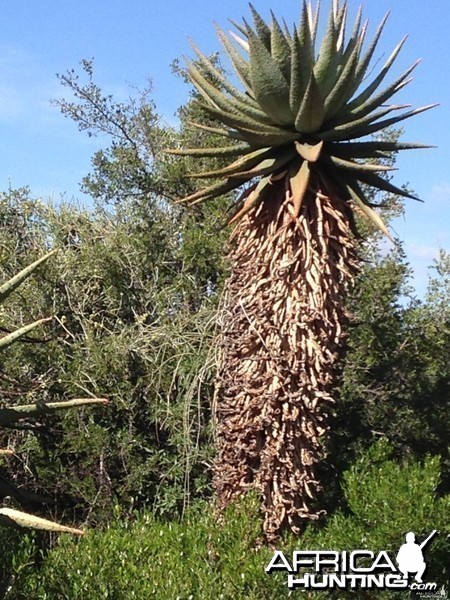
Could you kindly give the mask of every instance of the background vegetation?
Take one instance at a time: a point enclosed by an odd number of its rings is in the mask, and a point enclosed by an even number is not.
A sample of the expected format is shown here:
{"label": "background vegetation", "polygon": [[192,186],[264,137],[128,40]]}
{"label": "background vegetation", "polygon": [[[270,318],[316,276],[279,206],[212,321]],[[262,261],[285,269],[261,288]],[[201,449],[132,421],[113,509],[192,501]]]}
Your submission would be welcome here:
{"label": "background vegetation", "polygon": [[[1,356],[0,381],[2,404],[100,395],[110,399],[109,407],[57,415],[36,424],[25,423],[20,431],[3,431],[0,446],[14,448],[14,457],[1,457],[0,477],[45,497],[45,504],[30,503],[32,511],[90,529],[83,540],[1,530],[0,597],[33,599],[148,598],[288,598],[284,577],[267,577],[264,571],[272,552],[261,544],[256,502],[249,497],[244,505],[232,507],[219,524],[211,502],[210,469],[214,448],[211,408],[214,399],[215,329],[221,286],[227,271],[225,256],[227,233],[223,226],[228,199],[187,212],[171,201],[193,189],[190,160],[175,161],[161,151],[194,135],[186,126],[196,108],[190,102],[180,110],[180,131],[163,126],[148,91],[126,104],[118,104],[94,84],[92,63],[85,63],[81,76],[72,71],[60,78],[74,98],[59,103],[62,111],[90,135],[109,135],[110,144],[92,158],[92,171],[82,183],[94,202],[88,208],[65,202],[52,205],[35,199],[28,189],[9,190],[0,195],[0,224],[1,282],[54,246],[62,250],[2,308],[1,329],[5,332],[31,320],[53,313],[54,322]],[[448,440],[450,377],[450,257],[443,252],[433,269],[427,297],[419,302],[408,287],[409,270],[401,250],[381,251],[378,236],[364,231],[365,267],[349,300],[351,320],[346,353],[341,362],[340,383],[326,463],[322,467],[323,492],[318,502],[328,513],[298,539],[286,539],[283,547],[345,549],[361,546],[395,551],[408,529],[422,535],[441,527],[442,533],[430,548],[428,580],[446,581],[450,479]],[[3,504],[16,504],[4,490]]]}

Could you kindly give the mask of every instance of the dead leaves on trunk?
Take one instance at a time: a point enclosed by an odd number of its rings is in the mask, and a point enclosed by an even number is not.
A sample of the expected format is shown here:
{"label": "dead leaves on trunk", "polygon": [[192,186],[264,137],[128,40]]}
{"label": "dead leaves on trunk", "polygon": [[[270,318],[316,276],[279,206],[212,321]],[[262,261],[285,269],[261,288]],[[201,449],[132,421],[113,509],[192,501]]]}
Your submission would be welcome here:
{"label": "dead leaves on trunk", "polygon": [[318,514],[311,507],[320,487],[314,470],[323,453],[321,437],[327,431],[335,364],[341,346],[346,316],[343,297],[357,269],[357,260],[350,208],[347,202],[333,195],[332,185],[314,180],[307,191],[297,217],[294,211],[295,199],[287,176],[273,184],[273,193],[267,201],[251,209],[235,228],[230,256],[232,271],[224,297],[222,310],[221,363],[216,414],[219,452],[215,467],[215,483],[220,505],[224,505],[251,487],[255,487],[261,492],[265,534],[272,540],[285,528],[298,532],[306,519],[317,518]]}

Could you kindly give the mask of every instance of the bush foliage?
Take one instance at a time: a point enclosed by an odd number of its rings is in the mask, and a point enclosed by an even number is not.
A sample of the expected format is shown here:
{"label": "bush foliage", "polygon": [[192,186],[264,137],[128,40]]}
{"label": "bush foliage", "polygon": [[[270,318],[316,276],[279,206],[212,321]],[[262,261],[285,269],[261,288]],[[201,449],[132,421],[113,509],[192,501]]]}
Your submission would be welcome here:
{"label": "bush foliage", "polygon": [[[36,551],[33,540],[29,538],[16,556],[17,574],[15,584],[6,598],[34,600],[88,600],[92,598],[122,600],[132,599],[191,600],[285,599],[301,592],[287,590],[287,573],[266,574],[265,569],[271,560],[274,550],[261,545],[256,499],[248,496],[245,501],[228,509],[221,522],[217,522],[212,506],[202,501],[195,504],[187,511],[184,520],[162,520],[147,512],[138,514],[136,518],[114,523],[104,531],[91,530],[78,542],[67,536],[63,537],[37,570],[32,558]],[[344,475],[342,484],[349,511],[337,511],[322,527],[310,526],[301,537],[286,537],[278,546],[289,558],[294,550],[334,550],[369,549],[375,552],[388,551],[394,559],[406,532],[412,530],[421,538],[435,529],[441,530],[427,551],[427,580],[444,584],[449,574],[446,558],[450,549],[449,541],[444,534],[450,508],[450,495],[436,498],[440,470],[438,458],[427,457],[422,464],[410,459],[399,463],[391,458],[392,448],[383,440],[364,453]],[[356,593],[339,590],[334,596],[332,592],[307,594],[309,598],[354,598]],[[398,593],[377,591],[377,598],[398,598]],[[357,598],[372,598],[374,593],[359,591]]]}

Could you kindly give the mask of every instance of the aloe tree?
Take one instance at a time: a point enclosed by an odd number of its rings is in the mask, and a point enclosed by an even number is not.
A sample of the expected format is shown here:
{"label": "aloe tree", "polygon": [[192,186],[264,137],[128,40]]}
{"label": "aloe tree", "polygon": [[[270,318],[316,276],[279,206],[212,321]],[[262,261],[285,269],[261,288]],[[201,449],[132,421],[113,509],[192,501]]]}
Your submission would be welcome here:
{"label": "aloe tree", "polygon": [[[108,400],[101,398],[79,398],[65,401],[49,403],[41,402],[30,404],[22,404],[11,406],[0,405],[0,428],[10,428],[24,419],[40,416],[58,411],[89,404],[106,404]],[[75,528],[64,526],[31,514],[7,507],[0,507],[0,525],[18,528],[25,528],[40,529],[57,532],[65,532],[82,535],[83,531]],[[56,249],[43,256],[30,265],[23,269],[13,277],[0,286],[0,304],[4,302],[37,268],[55,254]],[[51,320],[51,317],[37,320],[18,329],[0,338],[0,352],[4,350],[37,327]],[[38,496],[25,492],[17,487],[13,482],[0,481],[0,496],[10,495],[20,502],[24,500],[39,500]],[[6,457],[14,454],[13,450],[9,448],[5,449],[0,449],[0,457]]]}
{"label": "aloe tree", "polygon": [[388,230],[366,192],[369,188],[410,198],[416,197],[389,182],[385,158],[396,151],[427,147],[421,144],[381,141],[376,135],[389,127],[432,107],[407,110],[405,105],[390,104],[391,98],[410,82],[415,63],[385,88],[381,85],[405,42],[403,38],[376,75],[372,75],[372,61],[386,20],[385,16],[370,43],[365,43],[367,23],[362,24],[361,8],[351,31],[347,33],[347,2],[332,1],[322,43],[316,44],[319,10],[303,0],[300,23],[290,30],[273,16],[269,25],[252,6],[254,25],[233,23],[238,33],[217,32],[241,85],[226,78],[195,45],[196,60],[188,63],[188,75],[201,97],[200,105],[219,125],[205,129],[229,141],[212,148],[182,148],[171,151],[181,156],[234,158],[228,167],[196,174],[196,178],[209,180],[207,186],[179,201],[190,206],[236,190],[229,257],[232,270],[225,291],[222,318],[221,343],[222,354],[217,409],[218,455],[215,467],[215,485],[221,505],[253,486],[261,492],[265,531],[271,538],[287,527],[298,532],[304,519],[318,517],[312,506],[320,486],[314,470],[323,453],[320,437],[327,431],[327,419],[333,400],[333,373],[344,335],[346,319],[345,293],[359,269],[355,213],[368,218],[390,238]]}

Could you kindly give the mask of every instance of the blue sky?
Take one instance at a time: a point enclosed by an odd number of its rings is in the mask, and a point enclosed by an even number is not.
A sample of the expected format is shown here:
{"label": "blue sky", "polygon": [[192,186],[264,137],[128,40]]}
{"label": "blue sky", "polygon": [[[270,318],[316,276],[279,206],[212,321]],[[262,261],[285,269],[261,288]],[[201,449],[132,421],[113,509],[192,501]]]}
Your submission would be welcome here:
{"label": "blue sky", "polygon": [[[82,198],[78,186],[80,180],[89,171],[91,154],[102,145],[102,140],[87,138],[49,102],[63,93],[55,75],[78,65],[80,60],[94,58],[96,79],[106,91],[124,99],[129,93],[129,86],[144,88],[149,78],[153,81],[155,102],[166,122],[175,123],[174,111],[187,99],[188,88],[170,72],[172,60],[191,53],[188,39],[190,35],[205,53],[220,49],[213,25],[214,20],[227,29],[227,18],[237,20],[250,14],[245,0],[230,0],[226,3],[172,0],[136,0],[129,2],[122,0],[38,0],[14,0],[3,5],[0,26],[0,131],[3,142],[0,148],[0,189],[29,185],[34,195],[57,200],[63,193],[68,198]],[[394,223],[394,231],[404,240],[409,259],[415,270],[415,285],[420,295],[425,288],[427,269],[441,246],[450,251],[450,142],[448,132],[450,120],[450,49],[448,0],[366,0],[363,13],[369,20],[369,38],[386,12],[392,11],[375,57],[382,62],[401,38],[408,33],[409,38],[395,65],[394,74],[399,74],[418,58],[423,60],[414,73],[414,81],[396,97],[398,101],[418,106],[439,102],[438,108],[405,122],[404,140],[425,142],[436,145],[436,149],[402,153],[397,165],[400,172],[394,176],[397,184],[408,183],[426,203],[408,202],[406,216]],[[297,0],[254,0],[255,7],[267,18],[270,7],[290,25],[298,20],[301,3]],[[349,0],[352,15],[360,2]],[[325,13],[329,2],[324,0]]]}

